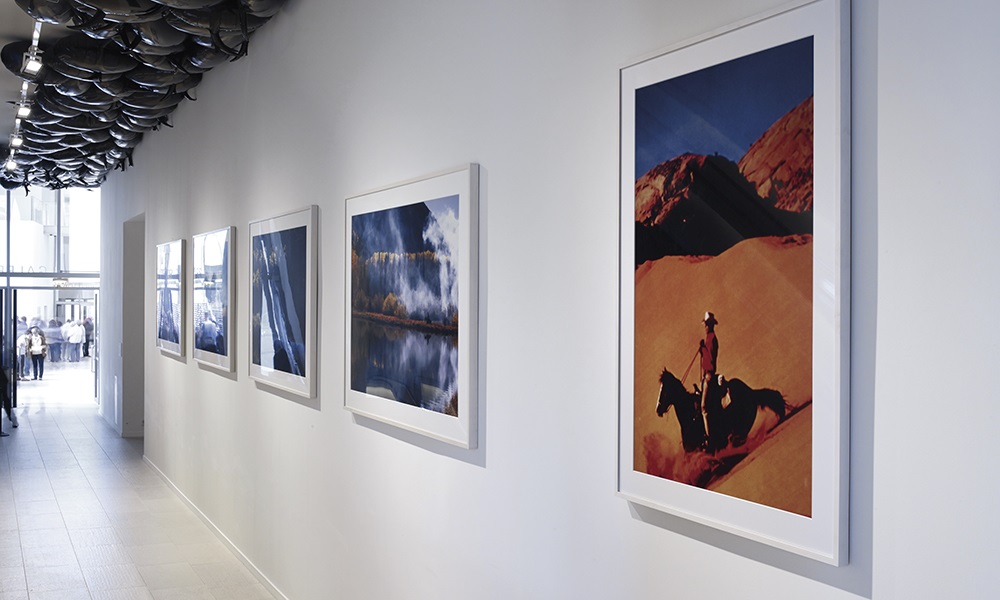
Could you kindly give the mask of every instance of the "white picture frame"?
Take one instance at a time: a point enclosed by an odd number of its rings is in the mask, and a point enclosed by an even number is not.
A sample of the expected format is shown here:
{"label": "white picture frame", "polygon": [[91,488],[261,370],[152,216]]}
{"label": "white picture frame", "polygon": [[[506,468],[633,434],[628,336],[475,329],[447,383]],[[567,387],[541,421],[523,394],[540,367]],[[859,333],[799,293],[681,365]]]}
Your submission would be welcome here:
{"label": "white picture frame", "polygon": [[[621,69],[620,204],[620,361],[618,493],[629,501],[833,565],[848,563],[850,252],[850,1],[816,0],[785,7],[677,45]],[[800,134],[812,127],[810,209],[804,209],[805,183],[762,168],[764,147],[783,131]],[[756,408],[751,441],[718,425],[714,433],[727,436],[713,442],[707,415],[718,415],[749,395],[735,392],[732,378],[745,378],[749,388],[775,388],[786,403],[782,409]],[[724,215],[737,193],[724,186],[752,191],[761,201],[753,214],[800,213],[780,217],[799,224],[811,210],[811,232],[781,237],[766,227],[732,225]],[[780,95],[803,83],[812,86],[809,108],[813,119],[799,121],[807,101],[796,104],[770,127],[760,127],[741,145],[731,124],[746,125],[775,107],[757,99],[755,88]],[[782,351],[768,339],[786,331],[762,324],[785,323],[804,312],[804,324],[781,338],[785,342],[812,338],[801,352]],[[699,410],[703,400],[686,374],[705,356],[714,356],[694,371],[708,373],[708,413]],[[804,289],[801,299],[773,306],[771,280],[784,289]],[[811,47],[810,74],[782,64],[779,55],[798,65],[804,43]],[[699,339],[717,326],[721,348],[702,352]],[[727,176],[715,191],[693,187],[712,179],[709,167]],[[676,389],[681,384],[678,402],[664,402],[664,389]],[[785,264],[804,265],[810,276],[785,268]],[[796,509],[776,500],[784,492]],[[704,224],[722,218],[726,233],[720,227]],[[710,395],[726,392],[717,406]],[[753,368],[755,364],[779,365],[771,369]],[[741,460],[735,450],[749,448]]]}
{"label": "white picture frame", "polygon": [[[478,445],[479,277],[479,165],[470,164],[457,169],[402,183],[346,199],[345,325],[345,407],[348,411],[464,448],[474,448]],[[390,229],[401,233],[392,240],[382,234]]]}
{"label": "white picture frame", "polygon": [[236,228],[229,226],[223,228],[194,235],[191,244],[192,264],[191,283],[192,295],[192,320],[191,324],[192,356],[197,362],[222,371],[231,372],[235,364],[233,357],[235,346],[234,339],[236,311],[234,291],[235,263],[233,252]]}
{"label": "white picture frame", "polygon": [[314,204],[304,209],[250,222],[248,237],[250,267],[248,324],[249,354],[249,376],[262,384],[309,398],[316,397],[317,367],[317,262],[318,208]]}
{"label": "white picture frame", "polygon": [[186,291],[184,272],[186,261],[184,239],[180,239],[156,245],[156,274],[155,297],[156,317],[154,338],[156,346],[163,352],[178,357],[183,357],[185,344],[185,313]]}

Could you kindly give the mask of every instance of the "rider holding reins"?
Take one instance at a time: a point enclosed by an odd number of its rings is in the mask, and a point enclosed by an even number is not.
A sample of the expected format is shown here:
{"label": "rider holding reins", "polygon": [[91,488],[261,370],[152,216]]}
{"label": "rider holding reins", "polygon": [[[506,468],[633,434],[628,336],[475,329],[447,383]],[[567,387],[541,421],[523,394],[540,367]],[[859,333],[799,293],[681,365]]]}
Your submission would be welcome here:
{"label": "rider holding reins", "polygon": [[705,426],[706,439],[710,438],[708,411],[709,388],[715,384],[714,380],[717,370],[717,364],[719,344],[715,331],[715,326],[718,322],[712,312],[706,312],[703,321],[705,328],[705,337],[700,342],[699,351],[701,359],[701,409]]}

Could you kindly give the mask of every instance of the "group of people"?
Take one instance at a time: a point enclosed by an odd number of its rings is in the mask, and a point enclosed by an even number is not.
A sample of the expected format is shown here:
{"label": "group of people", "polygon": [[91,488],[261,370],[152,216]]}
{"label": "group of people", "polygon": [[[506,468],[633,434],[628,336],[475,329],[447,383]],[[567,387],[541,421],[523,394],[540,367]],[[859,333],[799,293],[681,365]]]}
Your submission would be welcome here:
{"label": "group of people", "polygon": [[53,319],[46,323],[40,319],[35,319],[29,324],[26,317],[21,317],[17,323],[17,363],[16,374],[19,379],[26,379],[28,375],[28,363],[30,359],[32,379],[42,379],[44,374],[44,365],[46,358],[52,362],[79,362],[81,358],[90,356],[89,350],[93,339],[93,323],[90,317],[80,320],[64,322]]}

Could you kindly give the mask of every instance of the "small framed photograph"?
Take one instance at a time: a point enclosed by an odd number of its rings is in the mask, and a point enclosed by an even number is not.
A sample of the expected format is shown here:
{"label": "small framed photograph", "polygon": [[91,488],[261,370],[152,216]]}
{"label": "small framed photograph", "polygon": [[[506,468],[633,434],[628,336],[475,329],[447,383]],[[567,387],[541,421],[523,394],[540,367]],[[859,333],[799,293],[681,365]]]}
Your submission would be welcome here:
{"label": "small framed photograph", "polygon": [[180,357],[184,356],[184,306],[185,292],[183,274],[185,244],[183,239],[157,245],[156,296],[156,311],[157,317],[156,346],[166,353]]}
{"label": "small framed photograph", "polygon": [[195,235],[192,240],[193,320],[192,324],[193,358],[200,363],[231,372],[234,365],[232,358],[234,346],[231,324],[233,319],[232,290],[235,270],[230,250],[235,236],[235,227],[229,227]]}
{"label": "small framed photograph", "polygon": [[310,398],[316,395],[317,268],[316,263],[317,207],[313,205],[306,209],[249,223],[250,263],[250,350],[249,371],[250,377],[266,385]]}
{"label": "small framed photograph", "polygon": [[621,70],[619,493],[628,500],[834,565],[847,563],[850,305],[849,0],[815,0],[782,8],[666,50]]}
{"label": "small framed photograph", "polygon": [[478,441],[478,239],[479,168],[474,163],[460,169],[388,187],[348,199],[346,210],[346,390],[345,406],[350,411],[465,448],[475,448]]}

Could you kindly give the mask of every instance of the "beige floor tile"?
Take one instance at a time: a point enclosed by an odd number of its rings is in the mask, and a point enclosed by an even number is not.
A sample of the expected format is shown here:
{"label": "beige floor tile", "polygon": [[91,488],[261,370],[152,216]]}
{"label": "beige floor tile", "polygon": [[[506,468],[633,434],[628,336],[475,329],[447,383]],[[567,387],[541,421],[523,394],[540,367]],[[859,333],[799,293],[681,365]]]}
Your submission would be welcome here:
{"label": "beige floor tile", "polygon": [[0,592],[13,592],[27,589],[24,569],[21,567],[6,567],[0,569]]}
{"label": "beige floor tile", "polygon": [[124,565],[135,564],[126,547],[121,545],[106,545],[102,546],[95,546],[75,549],[79,564],[82,568],[115,565]]}
{"label": "beige floor tile", "polygon": [[202,586],[203,582],[189,563],[175,563],[163,565],[145,565],[137,567],[148,588],[153,591],[164,589]]}
{"label": "beige floor tile", "polygon": [[51,591],[33,592],[29,595],[30,600],[91,600],[92,597],[86,588],[79,588],[81,589]]}
{"label": "beige floor tile", "polygon": [[57,514],[61,512],[59,505],[55,500],[47,500],[43,501],[25,502],[15,505],[15,511],[18,516],[23,516]]}
{"label": "beige floor tile", "polygon": [[113,527],[105,527],[103,528],[70,530],[69,534],[74,547],[78,549],[91,546],[114,545],[122,543]]}
{"label": "beige floor tile", "polygon": [[[0,600],[173,600],[272,599],[270,594],[160,476],[142,458],[142,441],[121,439],[96,413],[93,399],[74,399],[70,391],[92,389],[93,379],[86,361],[74,366],[48,370],[45,380],[20,384],[18,416],[22,426],[0,441],[0,505],[10,509],[0,512]],[[64,376],[80,378],[75,381],[59,379]]]}
{"label": "beige floor tile", "polygon": [[153,600],[153,596],[148,589],[144,587],[135,588],[101,591],[91,591],[92,600]]}
{"label": "beige floor tile", "polygon": [[151,590],[154,600],[216,600],[208,588],[202,586],[191,588],[172,588],[160,590]]}
{"label": "beige floor tile", "polygon": [[135,566],[128,565],[112,565],[96,567],[87,567],[82,570],[89,589],[93,591],[101,591],[143,587],[145,583]]}
{"label": "beige floor tile", "polygon": [[38,567],[24,567],[29,595],[33,596],[37,593],[44,592],[81,590],[86,590],[86,583],[79,567],[72,564],[72,566]]}
{"label": "beige floor tile", "polygon": [[260,583],[253,583],[255,584],[233,587],[220,588],[210,590],[215,600],[273,600],[274,596]]}
{"label": "beige floor tile", "polygon": [[74,566],[78,565],[76,554],[72,546],[68,544],[54,544],[50,545],[35,546],[23,549],[23,563],[25,567],[39,567]]}
{"label": "beige floor tile", "polygon": [[162,543],[160,544],[153,544],[127,547],[128,552],[133,561],[136,565],[144,565],[172,564],[190,561],[190,557],[185,553],[176,545],[172,543]]}
{"label": "beige floor tile", "polygon": [[[20,531],[26,531],[44,529],[59,529],[66,528],[61,514],[57,512],[56,513],[36,514],[18,515],[18,526]],[[56,503],[52,500],[52,504]]]}

